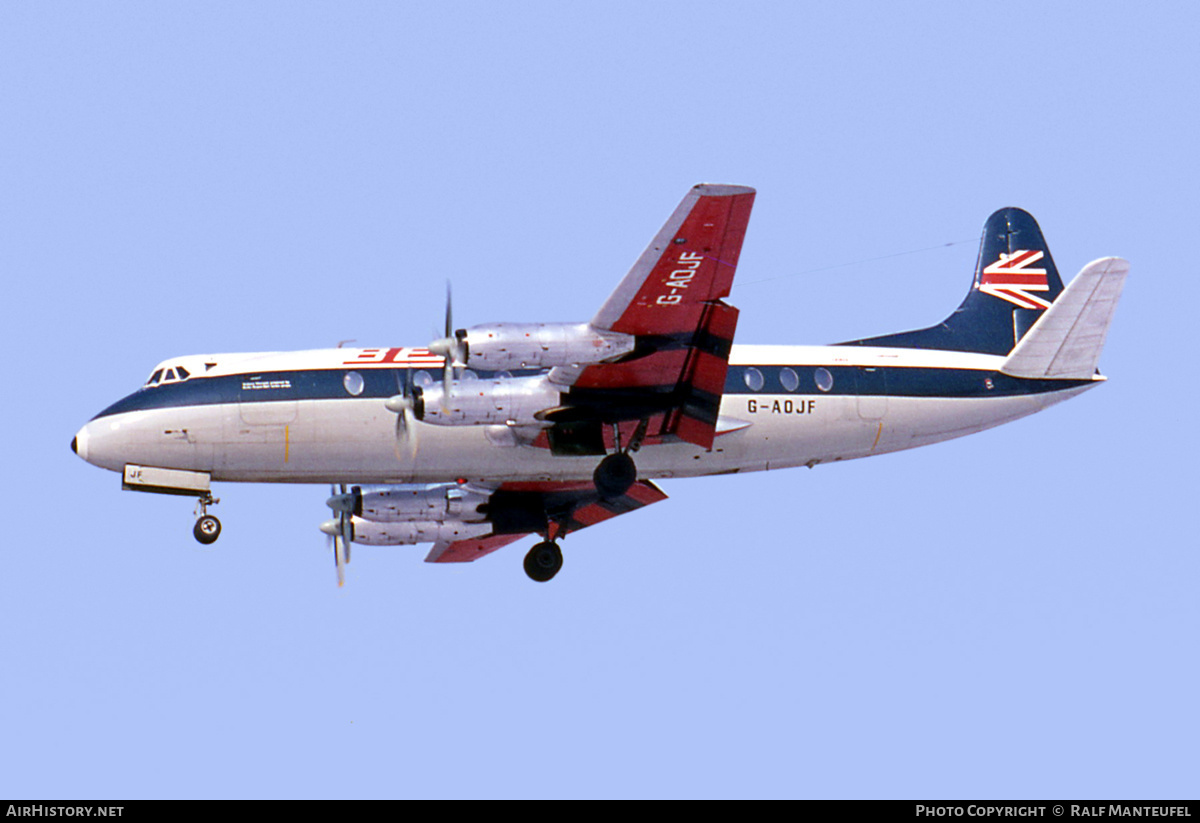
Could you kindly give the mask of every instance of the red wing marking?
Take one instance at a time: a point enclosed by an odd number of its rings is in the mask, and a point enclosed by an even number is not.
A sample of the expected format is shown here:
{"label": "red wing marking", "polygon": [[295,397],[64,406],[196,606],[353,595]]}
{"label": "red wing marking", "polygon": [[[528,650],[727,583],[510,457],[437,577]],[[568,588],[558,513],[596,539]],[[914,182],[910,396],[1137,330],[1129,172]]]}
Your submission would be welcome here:
{"label": "red wing marking", "polygon": [[[535,499],[547,506],[547,519],[545,532],[547,539],[557,539],[562,536],[665,499],[667,495],[652,482],[644,480],[638,482],[621,498],[611,501],[601,501],[595,487],[589,482],[516,482],[503,484],[500,489],[506,493],[541,495]],[[527,536],[527,534],[501,534],[447,543],[436,543],[425,562],[471,562]]]}
{"label": "red wing marking", "polygon": [[[599,501],[594,493],[590,502],[584,502],[571,513],[565,529],[565,535],[665,499],[667,495],[651,481],[639,481],[622,497],[613,501]],[[564,534],[564,530],[560,522],[552,522],[548,529],[548,539],[556,539]]]}
{"label": "red wing marking", "polygon": [[504,534],[471,539],[449,543],[439,543],[435,544],[429,555],[425,558],[425,562],[438,562],[442,563],[459,562],[470,562],[493,552],[526,536],[522,534]]}
{"label": "red wing marking", "polygon": [[598,364],[587,366],[572,387],[594,389],[643,387],[674,387],[682,373],[688,357],[688,349],[678,349],[658,352],[626,363]]}
{"label": "red wing marking", "polygon": [[746,187],[700,185],[691,190],[591,322],[592,327],[639,335],[665,335],[695,331],[703,315],[703,306],[729,295],[755,196],[754,190]]}
{"label": "red wing marking", "polygon": [[505,491],[522,492],[562,492],[566,491],[587,492],[594,492],[594,485],[588,481],[574,481],[570,482],[558,481],[511,481],[503,484],[500,488]]}

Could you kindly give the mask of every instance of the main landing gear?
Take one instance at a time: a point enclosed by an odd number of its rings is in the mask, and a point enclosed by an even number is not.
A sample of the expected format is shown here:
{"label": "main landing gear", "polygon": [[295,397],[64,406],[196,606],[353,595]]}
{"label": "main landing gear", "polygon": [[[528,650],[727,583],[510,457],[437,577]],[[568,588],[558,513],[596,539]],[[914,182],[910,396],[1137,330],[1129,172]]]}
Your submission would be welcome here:
{"label": "main landing gear", "polygon": [[218,518],[207,513],[207,506],[217,504],[220,500],[213,498],[209,492],[199,498],[196,509],[197,519],[193,529],[193,535],[198,542],[204,545],[209,545],[215,542],[220,535],[222,526]]}
{"label": "main landing gear", "polygon": [[547,540],[534,545],[527,554],[524,561],[524,568],[527,575],[536,582],[547,582],[555,576],[564,564],[561,550],[556,542]]}
{"label": "main landing gear", "polygon": [[594,471],[593,482],[602,499],[610,501],[620,498],[637,482],[637,468],[631,455],[640,448],[648,426],[648,420],[643,419],[636,428],[626,447],[622,450],[619,425],[613,423],[611,428],[615,451],[604,458]]}
{"label": "main landing gear", "polygon": [[593,481],[601,497],[606,500],[614,500],[623,496],[633,485],[637,479],[637,471],[635,463],[628,453],[622,452],[607,455],[600,463],[594,472]]}

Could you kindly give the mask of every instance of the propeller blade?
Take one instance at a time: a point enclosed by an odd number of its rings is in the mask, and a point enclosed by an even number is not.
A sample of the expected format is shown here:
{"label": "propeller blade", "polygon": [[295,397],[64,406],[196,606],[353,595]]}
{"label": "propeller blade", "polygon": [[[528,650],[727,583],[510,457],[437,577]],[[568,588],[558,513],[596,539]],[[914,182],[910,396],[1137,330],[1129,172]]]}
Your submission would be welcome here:
{"label": "propeller blade", "polygon": [[342,531],[343,555],[344,563],[349,564],[351,557],[351,545],[353,541],[353,525],[351,515],[343,515],[342,522]]}
{"label": "propeller blade", "polygon": [[414,411],[416,400],[414,396],[412,381],[412,369],[405,369],[403,383],[397,372],[396,379],[398,393],[385,401],[385,408],[397,415],[395,430],[396,456],[403,460],[404,456],[400,453],[399,444],[403,441],[407,442],[407,456],[410,461],[414,459],[416,443],[413,437],[413,424],[415,417]]}
{"label": "propeller blade", "polygon": [[320,530],[327,535],[327,547],[332,549],[338,577],[338,585],[342,586],[344,582],[344,567],[346,562],[342,544],[342,528],[341,519],[324,521],[320,526]]}
{"label": "propeller blade", "polygon": [[325,503],[336,513],[336,519],[327,521],[321,525],[321,531],[329,535],[333,543],[335,566],[337,570],[339,587],[344,584],[344,568],[350,559],[350,545],[353,540],[353,516],[361,512],[362,498],[361,487],[355,486],[348,491],[345,484],[331,485],[331,494]]}
{"label": "propeller blade", "polygon": [[449,412],[453,381],[458,376],[454,370],[466,368],[469,353],[466,330],[453,330],[452,294],[450,282],[447,280],[447,297],[445,317],[444,337],[431,342],[427,347],[430,352],[443,358],[443,389],[441,405],[444,411]]}
{"label": "propeller blade", "polygon": [[395,435],[397,456],[401,457],[399,446],[402,441],[406,446],[405,454],[410,462],[415,459],[416,443],[412,428],[414,420],[411,408],[404,408],[397,415]]}
{"label": "propeller blade", "polygon": [[443,374],[443,391],[441,399],[441,406],[444,412],[450,412],[450,407],[449,403],[451,395],[454,375],[453,372],[453,357],[447,356],[444,363]]}
{"label": "propeller blade", "polygon": [[345,577],[345,565],[346,561],[343,549],[344,541],[336,536],[334,538],[334,555],[338,584],[339,588],[344,585]]}

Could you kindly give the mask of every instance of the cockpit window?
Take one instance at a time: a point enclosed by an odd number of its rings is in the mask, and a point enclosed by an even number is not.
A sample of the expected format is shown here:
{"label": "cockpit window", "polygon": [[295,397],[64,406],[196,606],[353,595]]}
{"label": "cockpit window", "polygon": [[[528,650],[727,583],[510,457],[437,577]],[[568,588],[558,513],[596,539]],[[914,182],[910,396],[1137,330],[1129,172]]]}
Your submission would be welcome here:
{"label": "cockpit window", "polygon": [[183,381],[189,379],[190,373],[184,366],[175,366],[167,368],[158,368],[148,379],[144,385],[148,387],[163,384]]}

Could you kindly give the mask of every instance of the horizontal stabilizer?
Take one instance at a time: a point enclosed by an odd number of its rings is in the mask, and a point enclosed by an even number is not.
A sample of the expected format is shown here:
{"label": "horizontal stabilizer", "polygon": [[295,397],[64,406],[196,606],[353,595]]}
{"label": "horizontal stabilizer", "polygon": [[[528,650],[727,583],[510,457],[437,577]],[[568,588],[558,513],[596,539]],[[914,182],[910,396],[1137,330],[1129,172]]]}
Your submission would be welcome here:
{"label": "horizontal stabilizer", "polygon": [[1037,379],[1090,379],[1095,375],[1099,358],[1129,267],[1126,260],[1114,256],[1090,262],[1084,268],[1022,338],[1003,365],[1001,372],[1017,377]]}

